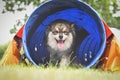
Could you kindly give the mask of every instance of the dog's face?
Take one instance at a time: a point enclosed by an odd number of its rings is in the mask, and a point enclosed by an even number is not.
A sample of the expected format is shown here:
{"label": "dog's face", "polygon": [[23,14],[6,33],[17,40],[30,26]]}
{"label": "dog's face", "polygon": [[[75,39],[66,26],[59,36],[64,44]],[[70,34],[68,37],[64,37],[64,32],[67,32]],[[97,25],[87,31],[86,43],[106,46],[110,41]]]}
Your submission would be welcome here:
{"label": "dog's face", "polygon": [[49,30],[46,32],[48,33],[47,36],[47,45],[53,49],[57,51],[64,51],[70,48],[73,42],[74,34],[75,34],[74,31],[74,24],[70,24],[65,22],[58,22],[54,23],[50,25],[49,26]]}

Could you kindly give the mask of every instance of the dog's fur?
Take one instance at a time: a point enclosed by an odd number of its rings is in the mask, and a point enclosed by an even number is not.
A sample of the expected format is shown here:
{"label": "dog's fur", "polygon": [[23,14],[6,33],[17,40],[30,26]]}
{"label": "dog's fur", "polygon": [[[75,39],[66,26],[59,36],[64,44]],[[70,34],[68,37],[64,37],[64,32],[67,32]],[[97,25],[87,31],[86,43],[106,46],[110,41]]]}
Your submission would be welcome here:
{"label": "dog's fur", "polygon": [[46,41],[46,45],[47,49],[50,54],[50,62],[54,65],[62,66],[66,66],[66,65],[70,64],[71,60],[72,60],[71,57],[73,54],[74,47],[75,43],[75,39],[76,35],[75,30],[75,24],[62,20],[58,20],[53,22],[48,26],[48,29],[46,31],[46,39],[45,37]]}

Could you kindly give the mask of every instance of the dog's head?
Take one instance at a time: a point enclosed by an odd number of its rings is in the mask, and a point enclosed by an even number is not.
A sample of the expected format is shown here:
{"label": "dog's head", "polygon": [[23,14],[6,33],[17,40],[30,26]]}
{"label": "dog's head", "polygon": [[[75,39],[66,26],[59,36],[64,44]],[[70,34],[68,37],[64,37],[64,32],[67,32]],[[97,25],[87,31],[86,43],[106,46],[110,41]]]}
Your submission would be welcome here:
{"label": "dog's head", "polygon": [[63,51],[71,47],[71,46],[73,42],[74,37],[75,35],[74,24],[72,23],[64,22],[66,21],[61,22],[57,21],[59,22],[53,22],[53,23],[49,25],[47,32],[47,38],[48,36],[47,41],[47,45],[48,45],[52,48],[56,50]]}

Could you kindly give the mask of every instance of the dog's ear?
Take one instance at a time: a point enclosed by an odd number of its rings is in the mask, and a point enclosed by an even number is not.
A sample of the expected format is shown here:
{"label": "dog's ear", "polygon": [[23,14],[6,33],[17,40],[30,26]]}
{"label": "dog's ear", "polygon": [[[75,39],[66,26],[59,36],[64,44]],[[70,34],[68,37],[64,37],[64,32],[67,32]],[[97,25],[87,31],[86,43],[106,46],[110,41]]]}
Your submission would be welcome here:
{"label": "dog's ear", "polygon": [[70,25],[71,28],[74,28],[75,26],[74,22],[73,24],[72,22]]}
{"label": "dog's ear", "polygon": [[51,30],[51,25],[48,25],[47,30]]}

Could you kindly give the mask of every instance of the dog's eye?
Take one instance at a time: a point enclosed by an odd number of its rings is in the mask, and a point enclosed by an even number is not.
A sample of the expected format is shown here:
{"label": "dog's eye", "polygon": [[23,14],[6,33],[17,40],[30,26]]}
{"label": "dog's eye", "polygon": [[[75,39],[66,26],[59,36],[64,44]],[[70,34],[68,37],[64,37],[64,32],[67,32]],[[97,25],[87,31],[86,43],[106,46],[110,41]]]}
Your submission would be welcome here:
{"label": "dog's eye", "polygon": [[53,31],[53,34],[58,34],[60,32],[56,31]]}
{"label": "dog's eye", "polygon": [[66,31],[62,32],[66,35],[68,35],[68,32]]}

